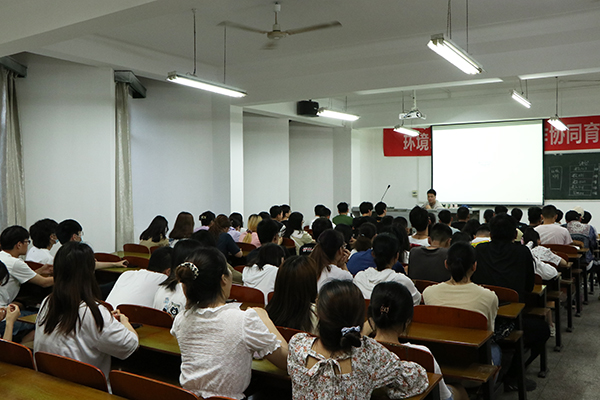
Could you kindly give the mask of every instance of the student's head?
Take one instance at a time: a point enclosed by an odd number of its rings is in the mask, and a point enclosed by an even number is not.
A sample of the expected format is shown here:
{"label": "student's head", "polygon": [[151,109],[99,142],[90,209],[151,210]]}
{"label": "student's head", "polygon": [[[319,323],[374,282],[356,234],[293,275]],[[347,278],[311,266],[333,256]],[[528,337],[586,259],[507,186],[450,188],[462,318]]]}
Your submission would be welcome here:
{"label": "student's head", "polygon": [[519,208],[513,208],[511,211],[511,215],[517,222],[518,223],[520,222],[523,216],[523,211]]}
{"label": "student's head", "polygon": [[547,205],[542,208],[542,216],[545,223],[548,222],[554,222],[556,218],[557,214],[557,210],[555,206],[553,205]]}
{"label": "student's head", "polygon": [[215,218],[216,218],[216,215],[211,211],[206,211],[199,215],[199,220],[202,226],[210,226]]}
{"label": "student's head", "polygon": [[542,215],[542,208],[535,206],[528,208],[528,220],[530,225],[534,226],[540,224]]}
{"label": "student's head", "polygon": [[335,264],[342,255],[345,248],[345,243],[344,238],[341,233],[332,229],[326,229],[317,239],[317,244],[309,256],[315,261],[319,277],[324,268],[330,269],[330,264]]}
{"label": "student's head", "polygon": [[528,244],[530,242],[532,243],[534,247],[538,246],[540,242],[540,236],[538,232],[533,228],[530,227],[524,230],[526,231],[523,233],[523,237],[522,239],[524,244]]}
{"label": "student's head", "polygon": [[21,226],[15,225],[4,229],[0,235],[0,245],[2,249],[6,251],[19,250],[19,254],[22,255],[26,253],[29,242],[29,234],[27,230]]}
{"label": "student's head", "polygon": [[170,238],[175,239],[179,239],[188,238],[192,235],[194,227],[194,220],[192,214],[188,212],[180,212],[177,217],[173,228],[169,236]]}
{"label": "student's head", "polygon": [[[171,291],[175,291],[178,281],[176,274],[176,270],[177,266],[184,262],[193,252],[205,246],[204,245],[200,242],[194,239],[185,239],[177,241],[171,254],[171,268],[169,277],[159,285],[167,287]],[[202,232],[208,240],[212,240],[212,246],[206,246],[207,247],[216,247],[214,238],[207,230],[200,230],[194,234]],[[158,248],[155,253],[159,250]]]}
{"label": "student's head", "polygon": [[347,351],[354,347],[360,347],[361,343],[361,329],[364,322],[365,308],[365,300],[360,290],[351,280],[334,280],[324,284],[319,293],[317,303],[318,328],[319,336],[322,344],[329,352]]}
{"label": "student's head", "polygon": [[281,207],[283,214],[283,220],[287,220],[288,219],[291,212],[291,207],[287,204],[283,204],[279,206]]}
{"label": "student's head", "polygon": [[227,267],[227,263],[224,255],[217,248],[200,248],[189,255],[186,261],[178,266],[176,270],[176,275],[178,279],[183,285],[184,290],[187,300],[186,308],[206,308],[219,302],[223,302],[229,297],[232,283],[232,278]]}
{"label": "student's head", "polygon": [[359,206],[359,210],[362,216],[363,215],[369,215],[369,217],[372,213],[373,208],[373,204],[370,202],[362,202]]}
{"label": "student's head", "polygon": [[344,202],[340,202],[339,204],[338,202],[337,209],[339,214],[343,214],[348,213],[349,209],[348,203]]}
{"label": "student's head", "polygon": [[577,211],[571,210],[567,212],[565,216],[565,219],[567,223],[574,221],[579,221],[581,216]]}
{"label": "student's head", "polygon": [[485,223],[489,223],[494,216],[495,215],[494,210],[490,209],[486,209],[484,212],[484,215],[483,215]]}
{"label": "student's head", "polygon": [[31,225],[29,232],[34,246],[40,249],[48,248],[57,243],[56,231],[58,226],[57,222],[51,219],[42,219]]}
{"label": "student's head", "polygon": [[334,228],[333,227],[332,222],[327,218],[318,218],[313,222],[312,227],[312,231],[313,231],[312,235],[314,238],[318,238],[325,230]]}
{"label": "student's head", "polygon": [[58,239],[62,245],[70,241],[75,241],[79,242],[83,239],[81,238],[83,229],[81,225],[76,221],[72,219],[67,219],[58,224],[56,230],[56,234]]}
{"label": "student's head", "polygon": [[393,225],[381,226],[377,234],[387,233],[391,234],[399,241],[400,251],[401,252],[410,250],[410,244],[407,233],[406,234],[406,229],[396,225],[391,224]]}
{"label": "student's head", "polygon": [[377,234],[377,228],[374,223],[368,222],[364,222],[366,223],[361,224],[358,230],[358,235],[356,240],[353,246],[356,251],[364,251],[370,249],[372,245],[372,240]]}
{"label": "student's head", "polygon": [[470,220],[466,222],[462,230],[464,232],[471,236],[471,241],[475,235],[476,232],[480,225],[479,221],[475,219],[470,219]]}
{"label": "student's head", "polygon": [[468,208],[463,206],[462,206],[458,208],[457,213],[457,219],[461,221],[464,221],[469,219],[469,216],[470,212]]}
{"label": "student's head", "polygon": [[[200,230],[193,233],[190,238],[191,240],[199,242],[202,246],[207,247],[216,247],[216,237],[207,230]],[[185,240],[176,242],[175,248],[180,242],[186,242]]]}
{"label": "student's head", "polygon": [[564,215],[563,211],[557,208],[556,213],[557,211],[557,215],[556,220],[555,222],[560,223]]}
{"label": "student's head", "polygon": [[475,249],[470,244],[463,242],[459,242],[452,245],[449,249],[447,254],[447,258],[445,262],[446,266],[455,282],[460,282],[466,277],[470,277],[475,269],[476,265],[476,256]]}
{"label": "student's head", "polygon": [[456,232],[452,235],[452,239],[451,243],[465,242],[470,244],[472,237],[468,233],[461,231],[460,232]]}
{"label": "student's head", "polygon": [[375,211],[378,216],[382,216],[386,213],[387,209],[387,204],[381,201],[375,205]]}
{"label": "student's head", "polygon": [[323,206],[319,208],[317,216],[322,217],[329,218],[331,215],[331,210],[327,207]]}
{"label": "student's head", "polygon": [[427,191],[427,195],[428,203],[431,205],[435,204],[436,200],[437,192],[432,188]]}
{"label": "student's head", "polygon": [[476,237],[490,237],[490,229],[488,224],[483,224],[479,226],[476,231],[475,234]]}
{"label": "student's head", "polygon": [[416,205],[409,213],[409,219],[412,226],[418,232],[422,232],[426,230],[428,226],[429,222],[429,216],[427,210],[424,209]]}
{"label": "student's head", "polygon": [[173,249],[169,246],[164,246],[158,248],[152,253],[148,263],[148,270],[156,272],[163,273],[169,275],[172,264],[172,257]]}
{"label": "student's head", "polygon": [[158,214],[151,222],[147,229],[142,232],[140,236],[140,240],[150,240],[153,242],[159,242],[166,237],[168,230],[168,222],[164,216]]}
{"label": "student's head", "polygon": [[278,223],[271,219],[263,220],[257,225],[257,234],[261,245],[272,242],[277,241],[280,229]]}
{"label": "student's head", "polygon": [[269,219],[271,219],[271,217],[269,213],[265,211],[261,211],[258,215],[264,220]]}
{"label": "student's head", "polygon": [[277,276],[275,281],[273,298],[268,304],[266,308],[270,318],[276,326],[282,326],[305,331],[313,331],[311,316],[311,305],[315,302],[317,295],[317,282],[318,278],[314,262],[310,257],[302,256],[292,256],[285,260],[277,272]]}
{"label": "student's head", "polygon": [[383,233],[378,235],[373,239],[372,250],[372,254],[378,271],[382,271],[393,265],[398,260],[400,248],[400,244],[397,238],[388,233]]}
{"label": "student's head", "polygon": [[516,221],[512,217],[505,214],[501,214],[495,216],[491,221],[489,225],[490,227],[490,236],[493,241],[506,242],[512,242],[516,237]]}
{"label": "student's head", "polygon": [[221,214],[217,216],[208,230],[216,238],[218,238],[220,234],[228,231],[231,225],[229,218],[225,214]]}
{"label": "student's head", "polygon": [[591,221],[592,217],[591,213],[587,211],[585,211],[581,220],[582,223],[587,224]]}
{"label": "student's head", "polygon": [[497,205],[494,210],[495,214],[508,213],[508,208],[506,206],[502,205]]}
{"label": "student's head", "polygon": [[408,228],[408,222],[406,219],[406,218],[398,216],[400,217],[394,217],[393,225],[398,227],[406,232]]}
{"label": "student's head", "polygon": [[413,315],[413,299],[408,289],[403,284],[393,281],[377,283],[372,292],[368,312],[369,321],[377,331],[393,331],[399,333],[403,332],[410,323]]}
{"label": "student's head", "polygon": [[303,214],[299,212],[294,212],[289,215],[287,226],[286,229],[292,232],[295,230],[301,231],[303,230],[303,226],[304,218]]}
{"label": "student's head", "polygon": [[259,215],[255,214],[251,214],[248,219],[248,230],[250,230],[252,232],[256,232],[257,228],[257,226],[262,220],[262,219]]}
{"label": "student's head", "polygon": [[344,236],[344,240],[346,244],[347,249],[349,245],[352,238],[353,231],[351,226],[344,224],[337,224],[335,228],[333,229],[339,232]]}
{"label": "student's head", "polygon": [[393,216],[387,215],[383,217],[382,216],[381,220],[378,225],[378,231],[384,227],[386,226],[390,226],[393,224],[394,218]]}
{"label": "student's head", "polygon": [[269,211],[271,218],[277,220],[281,220],[283,216],[283,212],[280,206],[279,205],[275,205],[271,207]]}
{"label": "student's head", "polygon": [[231,226],[232,227],[236,229],[244,227],[243,226],[243,217],[240,213],[236,212],[229,214],[229,218]]}
{"label": "student's head", "polygon": [[448,225],[441,223],[437,223],[430,228],[429,235],[431,242],[431,244],[435,244],[440,247],[445,248],[450,246],[452,235],[452,231]]}
{"label": "student's head", "polygon": [[285,256],[285,252],[282,247],[274,243],[268,243],[261,246],[258,253],[258,257],[256,263],[259,269],[262,270],[265,265],[272,265],[278,267],[282,264]]}
{"label": "student's head", "polygon": [[436,215],[434,213],[430,212],[428,212],[429,225],[434,225],[437,221]]}
{"label": "student's head", "polygon": [[326,207],[322,204],[317,204],[316,206],[315,204],[314,210],[315,216],[321,216],[321,212],[320,210]]}
{"label": "student's head", "polygon": [[450,211],[445,209],[443,210],[441,210],[438,214],[439,221],[444,224],[449,225],[452,221],[452,215]]}

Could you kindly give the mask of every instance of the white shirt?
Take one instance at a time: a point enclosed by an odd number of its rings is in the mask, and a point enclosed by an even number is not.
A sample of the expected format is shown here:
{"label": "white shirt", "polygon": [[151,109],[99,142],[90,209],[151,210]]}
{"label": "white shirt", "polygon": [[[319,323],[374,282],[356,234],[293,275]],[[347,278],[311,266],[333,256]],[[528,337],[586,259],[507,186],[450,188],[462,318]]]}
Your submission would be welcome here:
{"label": "white shirt", "polygon": [[159,285],[154,296],[154,302],[152,307],[166,312],[170,314],[174,317],[184,310],[187,302],[187,299],[184,293],[182,284],[178,283],[176,286],[174,291],[169,290],[166,286],[161,286]]}
{"label": "white shirt", "polygon": [[265,304],[268,304],[268,294],[274,291],[274,287],[278,269],[277,267],[269,264],[263,266],[262,271],[256,264],[251,267],[244,267],[242,274],[242,278],[244,286],[255,288],[263,292],[265,299]]}
{"label": "white shirt", "polygon": [[11,303],[17,296],[22,284],[29,281],[37,275],[24,261],[19,258],[16,258],[4,251],[0,251],[0,261],[5,264],[9,274],[9,279],[5,285],[0,286],[0,307],[4,307]]}
{"label": "white shirt", "polygon": [[327,268],[324,268],[317,282],[317,290],[320,290],[323,285],[328,282],[335,279],[344,280],[353,280],[353,276],[349,271],[341,269],[341,268],[335,265],[331,264],[330,266],[331,270],[329,272]]}
{"label": "white shirt", "polygon": [[181,368],[180,383],[182,387],[204,398],[215,396],[224,396],[236,399],[244,399],[244,391],[249,385],[251,378],[252,355],[256,351],[261,358],[277,350],[281,343],[268,329],[254,310],[250,309],[243,311],[239,309],[239,303],[231,303],[215,308],[199,308],[186,310],[178,315],[174,320],[171,334],[177,338],[181,352]]}
{"label": "white shirt", "polygon": [[560,225],[554,224],[544,224],[538,226],[534,228],[540,235],[541,244],[555,244],[568,245],[572,243],[572,239],[570,234],[568,230]]}
{"label": "white shirt", "polygon": [[81,324],[77,326],[76,330],[67,335],[58,332],[56,327],[50,335],[44,332],[45,327],[39,324],[48,311],[47,307],[48,297],[42,303],[36,322],[34,346],[34,352],[43,351],[75,359],[95,366],[102,370],[108,380],[112,356],[122,359],[129,357],[138,347],[138,336],[112,317],[110,311],[100,304],[99,308],[104,322],[103,330],[99,332],[93,316],[85,303],[81,303],[79,310]]}
{"label": "white shirt", "polygon": [[552,279],[558,275],[558,271],[555,267],[551,265],[546,263],[546,261],[553,263],[558,265],[562,259],[561,257],[553,253],[550,249],[543,246],[537,246],[533,249],[533,242],[529,242],[525,245],[531,250],[535,263],[535,274],[540,275],[543,280],[547,280]]}
{"label": "white shirt", "polygon": [[107,298],[106,302],[116,308],[121,304],[128,304],[139,305],[149,307],[153,307],[155,294],[158,290],[159,286],[167,277],[165,274],[151,271],[144,269],[133,271],[127,271],[121,274]]}
{"label": "white shirt", "polygon": [[420,304],[421,299],[421,295],[410,278],[403,274],[395,272],[391,269],[386,269],[382,271],[378,271],[377,269],[371,267],[357,273],[354,279],[354,283],[361,291],[365,299],[370,299],[372,291],[376,285],[382,282],[394,281],[399,283],[406,287],[411,294],[413,300],[413,304],[416,305]]}
{"label": "white shirt", "polygon": [[409,237],[409,243],[412,244],[422,246],[426,246],[426,247],[430,245],[429,243],[429,239],[428,238],[422,239],[415,239],[412,235],[410,236]]}
{"label": "white shirt", "polygon": [[49,249],[45,248],[41,249],[33,246],[28,250],[25,260],[28,261],[35,262],[43,264],[53,264],[54,258]]}

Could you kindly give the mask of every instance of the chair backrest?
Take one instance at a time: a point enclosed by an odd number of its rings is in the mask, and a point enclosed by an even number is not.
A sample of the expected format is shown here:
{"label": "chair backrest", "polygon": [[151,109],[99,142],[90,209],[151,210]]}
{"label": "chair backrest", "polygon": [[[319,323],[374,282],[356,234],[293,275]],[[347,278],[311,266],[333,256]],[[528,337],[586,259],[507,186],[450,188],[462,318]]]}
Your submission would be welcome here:
{"label": "chair backrest", "polygon": [[149,259],[135,256],[125,256],[124,259],[128,261],[128,266],[132,267],[136,267],[144,269],[148,268]]}
{"label": "chair backrest", "polygon": [[271,301],[274,295],[274,292],[269,292],[267,296],[268,302],[272,302]]}
{"label": "chair backrest", "polygon": [[29,368],[35,370],[33,359],[33,355],[30,349],[20,344],[0,339],[0,361],[15,365],[22,367]]}
{"label": "chair backrest", "polygon": [[285,247],[289,249],[294,249],[296,248],[296,244],[294,240],[293,239],[284,237],[283,239],[282,237],[282,245]]}
{"label": "chair backrest", "polygon": [[536,274],[535,275],[534,284],[536,285],[540,285],[544,284],[543,281],[542,277],[540,275]]}
{"label": "chair backrest", "polygon": [[560,257],[566,262],[569,262],[569,255],[566,253],[559,251],[555,251],[553,250],[554,253]]}
{"label": "chair backrest", "polygon": [[249,252],[257,248],[256,247],[256,246],[250,243],[240,242],[236,242],[236,244],[240,249],[243,252]]}
{"label": "chair backrest", "polygon": [[132,400],[197,400],[198,398],[191,392],[180,387],[124,371],[112,370],[109,375],[113,394],[119,396]]}
{"label": "chair backrest", "polygon": [[35,271],[36,270],[43,266],[43,264],[31,261],[26,261],[26,263],[31,269]]}
{"label": "chair backrest", "polygon": [[130,243],[128,244],[124,244],[123,247],[124,252],[135,253],[150,254],[150,249],[143,245]]}
{"label": "chair backrest", "polygon": [[246,287],[241,285],[233,284],[231,290],[229,298],[235,300],[239,302],[248,303],[259,303],[264,305],[264,294],[259,290],[254,288]]}
{"label": "chair backrest", "polygon": [[99,252],[101,253],[94,253],[94,258],[95,256],[96,261],[103,262],[120,262],[122,259],[118,256],[113,254],[107,253],[103,253]]}
{"label": "chair backrest", "polygon": [[233,267],[235,270],[241,273],[243,273],[243,269],[247,266],[243,265],[240,265]]}
{"label": "chair backrest", "polygon": [[488,324],[487,319],[483,314],[473,311],[450,307],[425,305],[418,305],[414,307],[413,322],[418,322],[422,323],[466,328],[473,329],[480,329],[487,330]]}
{"label": "chair backrest", "polygon": [[139,305],[125,304],[121,304],[116,307],[120,312],[128,317],[130,322],[134,323],[138,323],[168,328],[172,328],[173,319],[171,315],[164,311]]}
{"label": "chair backrest", "polygon": [[434,368],[434,359],[432,354],[424,350],[419,349],[411,347],[406,345],[386,342],[379,342],[389,350],[398,356],[401,360],[406,361],[411,361],[416,363],[422,366],[426,371],[431,373],[435,373]]}
{"label": "chair backrest", "polygon": [[418,280],[414,280],[414,282],[415,286],[420,293],[424,293],[423,292],[427,287],[438,284],[438,282],[431,281],[427,280],[422,280],[416,279]]}
{"label": "chair backrest", "polygon": [[155,251],[161,247],[159,246],[153,246],[149,248],[150,254],[151,254]]}
{"label": "chair backrest", "polygon": [[551,249],[553,251],[558,252],[562,252],[568,254],[577,254],[578,252],[577,248],[575,246],[569,245],[549,244],[541,244],[544,246]]}
{"label": "chair backrest", "polygon": [[39,351],[35,353],[35,360],[38,371],[66,380],[103,391],[108,392],[107,382],[104,374],[100,369],[90,364],[85,363],[66,357]]}
{"label": "chair backrest", "polygon": [[293,336],[298,333],[302,333],[305,331],[298,330],[296,329],[279,326],[276,327],[287,342],[289,342],[292,337]]}
{"label": "chair backrest", "polygon": [[489,285],[481,285],[484,287],[494,292],[497,296],[500,302],[504,302],[519,303],[519,295],[515,290],[507,288],[497,286]]}

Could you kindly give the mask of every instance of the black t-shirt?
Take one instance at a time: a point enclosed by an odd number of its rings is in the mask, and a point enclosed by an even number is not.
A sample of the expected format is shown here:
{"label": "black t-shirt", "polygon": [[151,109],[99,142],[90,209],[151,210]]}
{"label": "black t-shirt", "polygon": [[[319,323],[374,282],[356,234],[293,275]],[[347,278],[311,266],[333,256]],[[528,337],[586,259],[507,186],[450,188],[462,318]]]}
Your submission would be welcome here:
{"label": "black t-shirt", "polygon": [[466,223],[465,221],[456,221],[452,223],[451,226],[458,230],[462,231],[463,228]]}
{"label": "black t-shirt", "polygon": [[425,246],[413,247],[410,252],[409,261],[408,276],[412,279],[427,280],[437,282],[444,282],[449,280],[451,276],[450,272],[445,267],[444,261],[446,261],[448,249],[444,248],[427,249]]}

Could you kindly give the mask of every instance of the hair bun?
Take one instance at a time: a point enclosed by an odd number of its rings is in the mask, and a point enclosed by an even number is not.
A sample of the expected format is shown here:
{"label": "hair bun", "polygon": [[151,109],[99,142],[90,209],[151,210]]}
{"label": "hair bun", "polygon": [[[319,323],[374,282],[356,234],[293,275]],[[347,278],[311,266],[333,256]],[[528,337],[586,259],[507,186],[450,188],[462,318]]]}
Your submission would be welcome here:
{"label": "hair bun", "polygon": [[340,340],[340,345],[342,348],[355,347],[360,347],[362,343],[361,340],[361,336],[360,332],[358,332],[352,331],[342,336]]}

